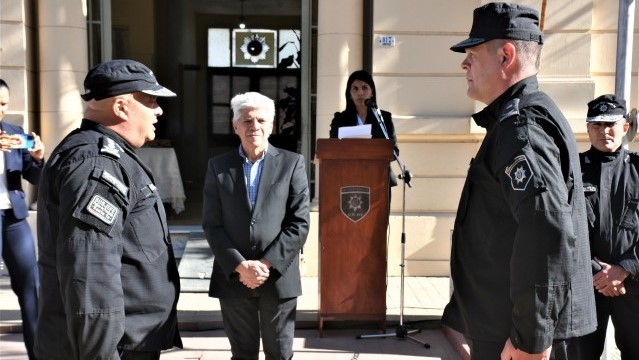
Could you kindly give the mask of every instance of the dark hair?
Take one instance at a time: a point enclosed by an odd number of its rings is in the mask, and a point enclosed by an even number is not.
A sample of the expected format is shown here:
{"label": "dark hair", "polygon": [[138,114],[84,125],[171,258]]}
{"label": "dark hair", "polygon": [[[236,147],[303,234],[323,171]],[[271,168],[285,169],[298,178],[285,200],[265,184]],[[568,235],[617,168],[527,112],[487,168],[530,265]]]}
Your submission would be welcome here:
{"label": "dark hair", "polygon": [[357,70],[350,75],[348,79],[346,88],[345,92],[346,104],[346,111],[356,111],[355,105],[350,95],[350,89],[352,85],[355,80],[359,80],[364,82],[368,84],[371,88],[372,92],[372,99],[376,102],[376,89],[375,84],[371,75],[367,71],[363,70]]}
{"label": "dark hair", "polygon": [[10,90],[8,85],[4,80],[0,78],[0,88],[4,88],[3,87],[7,89],[8,90]]}

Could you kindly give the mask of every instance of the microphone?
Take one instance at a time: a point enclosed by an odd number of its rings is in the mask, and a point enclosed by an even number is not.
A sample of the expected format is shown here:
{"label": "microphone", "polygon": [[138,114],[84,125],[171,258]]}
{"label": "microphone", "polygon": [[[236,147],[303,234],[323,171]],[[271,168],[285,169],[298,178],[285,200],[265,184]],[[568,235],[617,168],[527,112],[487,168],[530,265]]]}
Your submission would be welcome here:
{"label": "microphone", "polygon": [[364,102],[367,107],[370,107],[376,109],[377,107],[377,105],[374,99],[370,98],[368,99],[366,99],[365,102]]}
{"label": "microphone", "polygon": [[383,117],[374,99],[370,98],[365,100],[365,105],[371,109],[386,139],[389,139],[388,131],[387,131]]}
{"label": "microphone", "polygon": [[365,100],[365,105],[373,110],[373,112],[377,119],[380,126],[382,126],[384,132],[386,132],[385,125],[383,118],[379,109],[377,106],[376,101],[372,98],[370,98]]}

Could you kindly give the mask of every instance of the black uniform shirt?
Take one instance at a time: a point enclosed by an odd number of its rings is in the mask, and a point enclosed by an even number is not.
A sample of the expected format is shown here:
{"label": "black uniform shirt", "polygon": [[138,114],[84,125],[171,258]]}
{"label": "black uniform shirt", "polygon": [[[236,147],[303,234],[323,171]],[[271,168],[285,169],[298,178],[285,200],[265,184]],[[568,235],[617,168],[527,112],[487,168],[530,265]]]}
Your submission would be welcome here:
{"label": "black uniform shirt", "polygon": [[638,210],[639,200],[639,154],[622,149],[613,153],[604,153],[592,148],[580,155],[584,186],[587,203],[589,232],[592,256],[609,264],[619,265],[629,272],[629,276],[625,282],[627,291],[639,294],[639,214]]}
{"label": "black uniform shirt", "polygon": [[476,156],[471,162],[456,217],[452,242],[451,265],[454,293],[444,312],[442,322],[476,340],[504,343],[509,336],[516,347],[530,353],[539,353],[552,344],[552,339],[564,339],[592,332],[596,327],[584,203],[576,143],[568,123],[554,103],[544,94],[539,92],[536,77],[529,77],[514,85],[486,108],[473,116],[477,124],[486,128],[486,135]]}
{"label": "black uniform shirt", "polygon": [[179,293],[179,278],[171,245],[163,206],[154,185],[150,170],[142,164],[131,146],[114,132],[91,121],[83,120],[82,127],[68,135],[54,151],[42,174],[38,203],[38,232],[39,262],[41,277],[41,296],[36,343],[37,357],[49,359],[72,359],[117,358],[116,347],[129,350],[152,351],[181,346],[176,319],[176,306]]}

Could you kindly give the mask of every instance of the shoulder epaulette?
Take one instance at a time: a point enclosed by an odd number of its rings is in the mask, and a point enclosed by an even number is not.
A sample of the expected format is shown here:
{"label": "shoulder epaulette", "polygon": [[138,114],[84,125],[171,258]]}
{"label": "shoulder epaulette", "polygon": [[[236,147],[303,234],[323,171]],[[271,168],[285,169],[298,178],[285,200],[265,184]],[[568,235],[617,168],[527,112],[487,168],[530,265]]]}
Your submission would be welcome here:
{"label": "shoulder epaulette", "polygon": [[104,136],[100,140],[100,153],[108,155],[117,159],[121,158],[121,153],[124,151],[120,145],[116,143],[113,139],[108,137]]}
{"label": "shoulder epaulette", "polygon": [[518,98],[513,98],[504,104],[503,109],[500,115],[499,116],[499,122],[501,122],[513,116],[519,115],[519,109],[520,99]]}
{"label": "shoulder epaulette", "polygon": [[627,152],[628,157],[628,161],[637,164],[639,164],[639,153],[630,151]]}

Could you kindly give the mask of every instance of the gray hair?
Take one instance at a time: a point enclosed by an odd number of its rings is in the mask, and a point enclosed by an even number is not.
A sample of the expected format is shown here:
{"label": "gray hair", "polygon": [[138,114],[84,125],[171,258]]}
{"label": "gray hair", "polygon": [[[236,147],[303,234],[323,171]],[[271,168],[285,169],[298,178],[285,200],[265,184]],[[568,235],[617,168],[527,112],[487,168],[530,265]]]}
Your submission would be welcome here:
{"label": "gray hair", "polygon": [[275,104],[273,100],[268,97],[257,92],[248,92],[234,96],[231,100],[231,108],[233,112],[233,122],[239,119],[241,115],[241,110],[246,109],[253,109],[261,111],[265,121],[271,122],[274,120],[275,114]]}
{"label": "gray hair", "polygon": [[541,53],[542,45],[536,42],[530,41],[516,40],[512,41],[516,49],[520,56],[522,63],[531,66],[531,64],[538,73],[541,63]]}
{"label": "gray hair", "polygon": [[536,73],[540,70],[541,62],[541,56],[542,44],[532,41],[504,39],[496,39],[498,40],[489,42],[489,45],[492,51],[495,51],[509,41],[515,48],[520,62],[523,67],[531,69]]}

